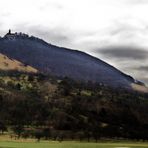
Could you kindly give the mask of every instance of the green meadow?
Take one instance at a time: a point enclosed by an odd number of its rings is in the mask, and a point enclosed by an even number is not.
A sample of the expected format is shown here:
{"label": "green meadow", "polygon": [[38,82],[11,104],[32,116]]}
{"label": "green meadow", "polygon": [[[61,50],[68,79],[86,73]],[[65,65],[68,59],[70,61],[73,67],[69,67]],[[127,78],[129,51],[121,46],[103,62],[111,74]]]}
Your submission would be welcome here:
{"label": "green meadow", "polygon": [[0,148],[148,148],[148,143],[136,142],[137,143],[131,142],[126,142],[128,143],[122,142],[100,142],[96,143],[78,142],[56,142],[52,141],[48,142],[43,141],[45,142],[28,141],[1,141],[0,144]]}

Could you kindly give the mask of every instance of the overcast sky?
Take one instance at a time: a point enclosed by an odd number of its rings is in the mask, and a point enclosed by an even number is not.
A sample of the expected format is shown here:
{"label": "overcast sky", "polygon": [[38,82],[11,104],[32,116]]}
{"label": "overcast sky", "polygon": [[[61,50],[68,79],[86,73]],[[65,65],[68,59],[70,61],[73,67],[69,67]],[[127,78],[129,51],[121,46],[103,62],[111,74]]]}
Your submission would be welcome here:
{"label": "overcast sky", "polygon": [[118,68],[124,72],[133,76],[138,79],[142,80],[148,84],[148,15],[148,0],[0,0],[0,31],[1,37],[7,32],[9,28],[16,32],[22,32],[42,38],[51,43],[61,46],[67,47],[84,51],[97,57],[105,61]]}

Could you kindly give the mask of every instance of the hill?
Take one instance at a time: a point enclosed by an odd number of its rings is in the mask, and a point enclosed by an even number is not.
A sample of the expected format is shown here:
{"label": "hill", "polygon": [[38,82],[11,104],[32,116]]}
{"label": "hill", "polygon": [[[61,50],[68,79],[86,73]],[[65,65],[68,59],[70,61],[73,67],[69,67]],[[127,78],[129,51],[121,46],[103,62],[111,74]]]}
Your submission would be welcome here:
{"label": "hill", "polygon": [[[121,72],[112,66],[106,63],[101,60],[82,52],[59,47],[47,43],[40,39],[23,34],[11,34],[10,32],[0,39],[0,122],[0,131],[18,138],[22,137],[27,138],[34,137],[38,139],[42,138],[47,139],[61,140],[66,139],[86,139],[88,140],[93,139],[97,141],[100,138],[112,138],[119,137],[131,139],[148,139],[147,133],[148,131],[148,118],[147,114],[148,110],[148,99],[147,88],[144,84]],[[130,91],[132,90],[139,90],[137,91]]]}
{"label": "hill", "polygon": [[[0,39],[0,52],[5,55],[21,62],[29,65],[33,67],[41,72],[45,74],[49,74],[55,76],[64,77],[68,77],[78,81],[83,81],[87,82],[88,81],[101,83],[109,86],[118,88],[120,87],[130,89],[143,90],[141,91],[147,92],[147,88],[141,83],[139,83],[130,76],[127,75],[123,73],[117,69],[101,60],[91,56],[83,52],[55,46],[48,43],[42,40],[32,36],[31,37],[25,34],[19,33],[13,34],[9,33],[4,36],[4,37]],[[134,84],[136,84],[136,88],[135,86]],[[140,88],[142,87],[143,89]]]}

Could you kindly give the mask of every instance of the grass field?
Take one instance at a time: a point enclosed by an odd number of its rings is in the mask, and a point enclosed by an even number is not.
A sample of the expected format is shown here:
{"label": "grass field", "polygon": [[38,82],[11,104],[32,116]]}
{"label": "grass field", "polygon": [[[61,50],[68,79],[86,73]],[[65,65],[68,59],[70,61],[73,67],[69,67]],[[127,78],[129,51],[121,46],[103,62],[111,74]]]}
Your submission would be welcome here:
{"label": "grass field", "polygon": [[148,143],[124,143],[126,142],[120,143],[121,142],[117,143],[112,142],[114,143],[112,143],[106,142],[108,143],[95,143],[79,142],[51,142],[53,141],[47,142],[28,142],[30,141],[23,142],[7,141],[0,141],[0,148],[148,148]]}
{"label": "grass field", "polygon": [[10,136],[6,135],[0,135],[0,148],[148,148],[148,142],[139,142],[123,141],[121,142],[117,141],[101,142],[103,141],[96,143],[91,142],[87,142],[69,141],[65,141],[61,142],[55,141],[48,141],[42,140],[39,142],[38,142],[34,139],[18,139],[20,140],[11,139]]}

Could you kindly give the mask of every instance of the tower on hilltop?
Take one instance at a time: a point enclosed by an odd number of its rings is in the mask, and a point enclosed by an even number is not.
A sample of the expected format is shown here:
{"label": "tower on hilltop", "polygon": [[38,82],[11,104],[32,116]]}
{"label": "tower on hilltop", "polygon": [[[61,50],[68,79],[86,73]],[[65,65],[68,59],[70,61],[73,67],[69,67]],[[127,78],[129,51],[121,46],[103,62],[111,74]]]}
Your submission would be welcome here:
{"label": "tower on hilltop", "polygon": [[8,34],[11,34],[11,29],[9,29]]}
{"label": "tower on hilltop", "polygon": [[13,33],[11,33],[11,29],[10,28],[8,32],[4,37],[6,38],[10,40],[16,39],[15,38],[15,34]]}

